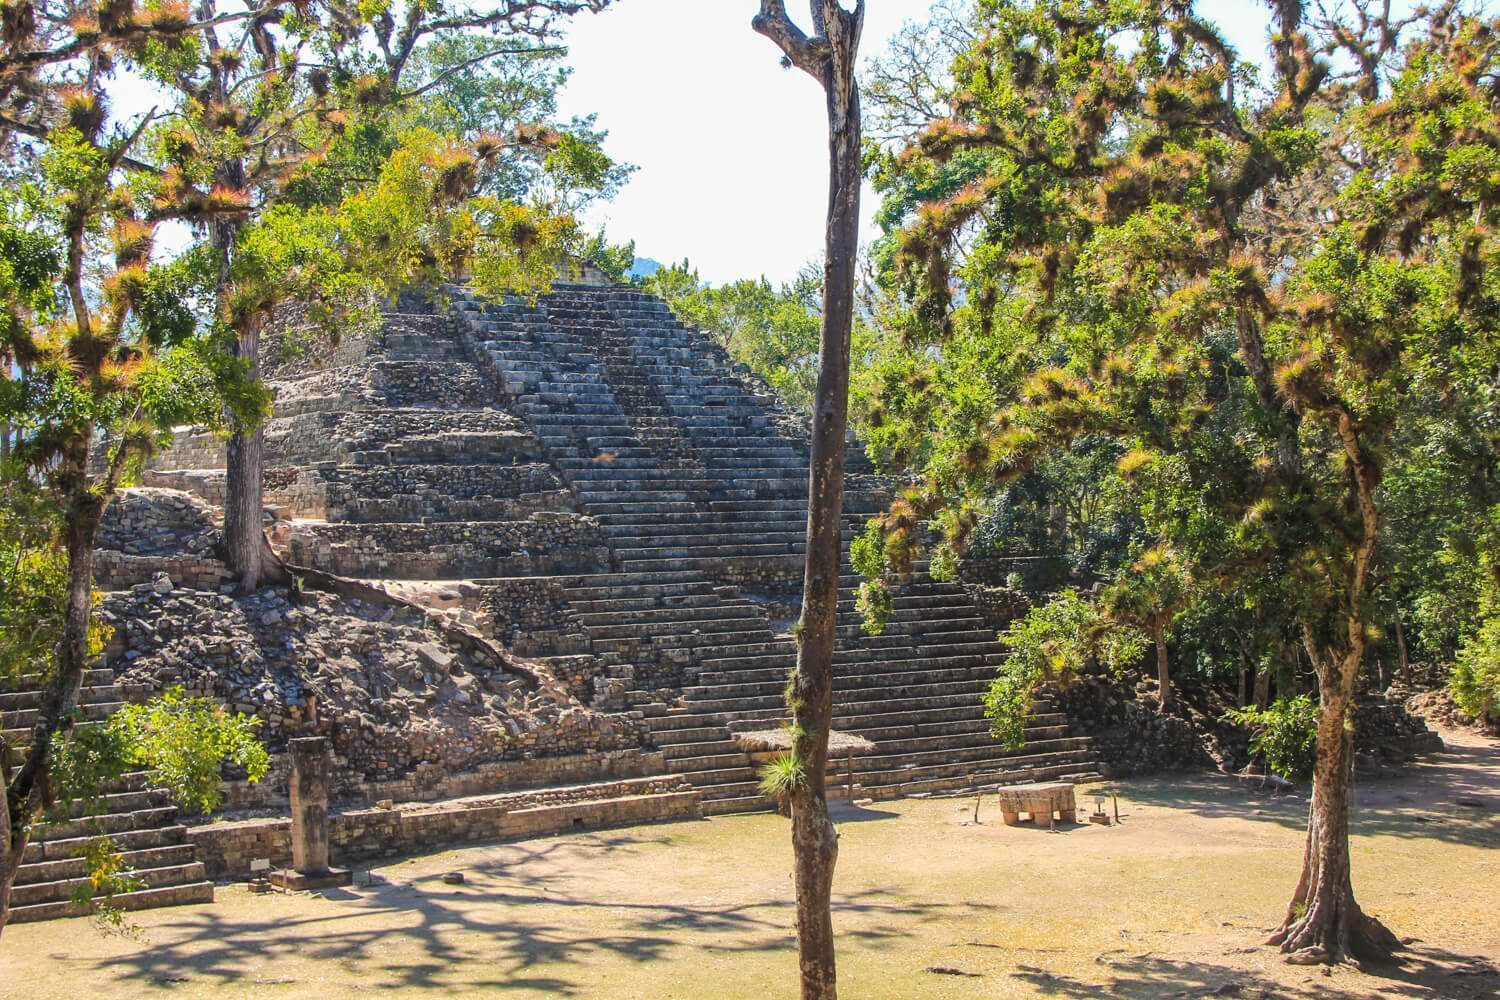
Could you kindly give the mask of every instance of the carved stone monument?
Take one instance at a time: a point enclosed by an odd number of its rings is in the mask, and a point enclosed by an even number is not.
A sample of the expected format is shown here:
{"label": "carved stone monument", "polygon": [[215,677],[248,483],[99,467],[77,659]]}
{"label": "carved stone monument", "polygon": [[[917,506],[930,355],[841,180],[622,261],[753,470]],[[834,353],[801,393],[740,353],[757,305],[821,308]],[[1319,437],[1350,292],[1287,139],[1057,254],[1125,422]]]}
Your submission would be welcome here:
{"label": "carved stone monument", "polygon": [[288,889],[314,889],[350,885],[352,877],[351,871],[329,867],[329,850],[328,793],[331,768],[331,745],[326,737],[290,739],[288,746],[291,760],[290,795],[292,822],[291,830],[293,870],[272,873],[272,883]]}

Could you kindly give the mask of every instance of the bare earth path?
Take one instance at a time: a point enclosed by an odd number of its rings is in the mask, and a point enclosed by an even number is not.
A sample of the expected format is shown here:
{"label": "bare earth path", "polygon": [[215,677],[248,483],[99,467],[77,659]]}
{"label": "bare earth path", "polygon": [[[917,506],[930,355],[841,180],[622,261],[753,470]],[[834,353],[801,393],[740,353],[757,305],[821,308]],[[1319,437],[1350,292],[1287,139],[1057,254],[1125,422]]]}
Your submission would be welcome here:
{"label": "bare earth path", "polygon": [[[1449,732],[1449,752],[1391,778],[1364,781],[1355,793],[1355,879],[1362,903],[1400,933],[1419,939],[1403,967],[1331,973],[1286,966],[1259,944],[1296,880],[1305,798],[1248,794],[1228,778],[1176,777],[1119,783],[1122,825],[1051,831],[1003,827],[991,804],[972,825],[973,800],[914,800],[843,811],[836,892],[842,995],[848,998],[1413,996],[1500,997],[1500,743]],[[240,887],[221,887],[218,904],[140,914],[138,938],[102,937],[84,920],[12,927],[0,941],[0,996],[29,998],[153,996],[330,997],[410,993],[520,997],[761,998],[788,996],[795,982],[789,850],[784,819],[755,816],[567,836],[462,850],[376,867],[372,884],[322,895],[252,896]],[[464,870],[466,885],[445,886],[440,875]]]}

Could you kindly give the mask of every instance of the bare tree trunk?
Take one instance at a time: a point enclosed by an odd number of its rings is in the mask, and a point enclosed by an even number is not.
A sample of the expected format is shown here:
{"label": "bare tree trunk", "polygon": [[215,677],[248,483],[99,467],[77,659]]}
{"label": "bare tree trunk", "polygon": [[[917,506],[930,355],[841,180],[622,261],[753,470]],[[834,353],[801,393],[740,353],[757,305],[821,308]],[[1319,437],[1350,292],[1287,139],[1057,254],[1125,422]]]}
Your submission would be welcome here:
{"label": "bare tree trunk", "polygon": [[847,14],[837,2],[810,1],[816,37],[808,38],[788,19],[782,0],[764,0],[752,27],[777,43],[791,63],[818,79],[825,91],[829,128],[830,174],[820,351],[812,433],[806,561],[797,663],[786,692],[793,725],[792,754],[800,775],[791,799],[801,994],[804,1000],[834,1000],[837,994],[834,937],[831,915],[831,890],[839,838],[827,810],[826,773],[832,712],[833,670],[838,606],[851,329],[858,239],[858,216],[861,170],[859,95],[853,72],[864,10],[862,0]]}
{"label": "bare tree trunk", "polygon": [[[11,820],[12,806],[8,780],[3,795],[0,795],[0,935],[2,935],[9,915],[11,891],[26,845],[26,837],[23,832],[16,842],[13,838],[14,825]],[[0,754],[9,752],[0,742]],[[0,776],[8,778],[8,774],[0,769]]]}
{"label": "bare tree trunk", "polygon": [[[262,584],[287,582],[289,578],[285,568],[266,540],[263,524],[264,500],[264,424],[258,424],[253,430],[230,435],[226,452],[225,516],[223,533],[225,559],[231,571],[238,575],[241,592],[252,593]],[[235,355],[249,361],[251,377],[258,380],[261,321],[250,322],[236,340]]]}
{"label": "bare tree trunk", "polygon": [[1409,653],[1399,606],[1394,615],[1394,630],[1398,653],[1398,667],[1397,678],[1404,681],[1409,675]]}
{"label": "bare tree trunk", "polygon": [[86,437],[70,446],[62,461],[73,467],[57,477],[68,488],[63,529],[67,563],[63,632],[56,651],[54,671],[43,689],[38,717],[24,761],[7,785],[4,823],[6,846],[0,860],[0,931],[8,918],[11,885],[25,852],[33,819],[49,801],[47,766],[53,739],[67,724],[78,703],[84,675],[88,668],[88,635],[92,615],[93,555],[97,532],[110,491],[95,489],[89,479],[87,468],[90,440]]}
{"label": "bare tree trunk", "polygon": [[1173,704],[1174,698],[1170,672],[1170,666],[1164,625],[1160,618],[1154,616],[1151,621],[1151,629],[1156,651],[1159,702],[1163,711],[1168,710]]}
{"label": "bare tree trunk", "polygon": [[1257,672],[1254,687],[1254,704],[1257,709],[1265,709],[1269,703],[1270,693],[1271,671],[1268,664]]}
{"label": "bare tree trunk", "polygon": [[1237,695],[1238,704],[1243,707],[1251,703],[1252,694],[1256,678],[1254,665],[1247,653],[1242,643],[1238,651],[1239,667],[1239,679]]}

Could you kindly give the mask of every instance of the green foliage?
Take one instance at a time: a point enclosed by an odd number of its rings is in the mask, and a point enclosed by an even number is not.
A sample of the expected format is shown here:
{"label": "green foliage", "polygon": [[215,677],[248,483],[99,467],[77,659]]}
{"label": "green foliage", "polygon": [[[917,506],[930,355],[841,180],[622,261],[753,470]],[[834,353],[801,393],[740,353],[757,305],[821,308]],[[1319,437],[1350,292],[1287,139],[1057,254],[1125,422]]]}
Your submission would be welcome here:
{"label": "green foliage", "polygon": [[[1324,664],[1366,644],[1390,644],[1397,615],[1417,649],[1449,656],[1479,607],[1500,484],[1493,455],[1494,369],[1500,349],[1500,274],[1493,161],[1500,120],[1494,91],[1475,83],[1494,68],[1492,16],[1426,8],[1350,78],[1326,73],[1381,25],[1301,17],[1272,29],[1277,58],[1261,73],[1221,41],[1206,9],[1074,0],[1053,4],[993,0],[937,13],[932,32],[905,33],[877,73],[872,115],[888,129],[869,150],[886,235],[877,259],[879,337],[855,386],[856,409],[876,464],[917,484],[899,520],[940,525],[945,547],[1065,555],[1080,579],[1112,578],[1100,604],[1113,620],[1172,633],[1193,668],[1209,674],[1280,663],[1308,638]],[[1016,691],[1032,682],[1018,665]]]}
{"label": "green foliage", "polygon": [[[14,683],[23,673],[48,678],[53,671],[56,646],[62,635],[63,596],[66,589],[66,558],[56,543],[60,514],[56,506],[28,475],[13,464],[0,465],[0,690]],[[109,637],[106,628],[96,622],[91,627],[87,646],[90,656],[98,656]]]}
{"label": "green foliage", "polygon": [[945,543],[938,546],[932,553],[929,566],[929,574],[933,580],[940,582],[948,582],[957,578],[959,569],[959,557],[953,546]]}
{"label": "green foliage", "polygon": [[1031,714],[1036,691],[1044,684],[1068,685],[1088,664],[1096,663],[1113,672],[1119,672],[1139,660],[1150,641],[1139,630],[1114,621],[1094,603],[1085,599],[1076,590],[1067,589],[1045,604],[1036,606],[999,636],[1010,650],[984,697],[985,710],[995,736],[1012,748],[1023,746],[1025,726]]}
{"label": "green foliage", "polygon": [[718,287],[703,285],[687,261],[663,268],[643,279],[642,287],[664,299],[681,323],[706,331],[735,358],[767,381],[789,408],[810,412],[816,383],[821,300],[821,277],[816,271],[805,267],[796,280],[777,288],[765,279],[745,279]]}
{"label": "green foliage", "polygon": [[580,259],[599,267],[613,282],[622,283],[627,281],[635,260],[635,241],[619,245],[613,245],[608,242],[605,234],[602,230],[584,241],[582,248],[579,253]]}
{"label": "green foliage", "polygon": [[861,618],[861,628],[866,634],[874,636],[882,633],[893,609],[893,595],[889,584],[883,579],[867,580],[861,582],[856,593],[856,610]]}
{"label": "green foliage", "polygon": [[1481,721],[1493,722],[1500,718],[1500,616],[1493,616],[1485,619],[1458,651],[1449,683],[1449,691],[1456,705],[1466,714]]}
{"label": "green foliage", "polygon": [[1316,734],[1318,706],[1308,695],[1299,695],[1289,699],[1278,699],[1266,709],[1258,709],[1252,706],[1229,711],[1223,717],[1225,721],[1251,728],[1250,751],[1261,757],[1272,772],[1289,780],[1299,782],[1311,780],[1316,762]]}
{"label": "green foliage", "polygon": [[76,884],[69,891],[69,902],[78,907],[93,906],[92,920],[96,928],[106,934],[115,934],[128,937],[139,937],[138,929],[126,919],[125,911],[111,904],[114,895],[146,889],[149,884],[124,864],[122,854],[113,840],[106,835],[90,839],[83,856],[88,874],[87,881]]}
{"label": "green foliage", "polygon": [[133,769],[146,769],[153,784],[169,789],[180,804],[195,812],[209,813],[221,802],[220,773],[226,762],[240,766],[251,781],[260,781],[269,767],[269,754],[255,737],[260,719],[226,711],[207,699],[186,695],[181,688],[173,688],[145,703],[126,705],[101,725],[77,727],[69,738],[55,744],[50,768],[62,799],[88,802],[104,784]]}
{"label": "green foliage", "polygon": [[874,579],[883,575],[887,570],[887,561],[886,538],[879,521],[871,521],[863,532],[852,541],[849,556],[853,570],[867,579]]}

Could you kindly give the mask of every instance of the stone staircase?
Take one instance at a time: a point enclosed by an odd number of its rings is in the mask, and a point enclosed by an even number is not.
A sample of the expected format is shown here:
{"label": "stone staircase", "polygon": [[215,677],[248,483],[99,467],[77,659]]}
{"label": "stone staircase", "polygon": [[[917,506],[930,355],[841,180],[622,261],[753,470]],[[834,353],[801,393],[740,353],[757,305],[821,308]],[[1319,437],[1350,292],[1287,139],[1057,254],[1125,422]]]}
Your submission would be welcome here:
{"label": "stone staircase", "polygon": [[[102,836],[110,838],[125,868],[143,887],[108,898],[108,905],[128,910],[213,901],[215,888],[186,838],[186,827],[177,822],[177,811],[164,790],[148,788],[144,773],[125,776],[91,804],[75,803],[67,819],[45,824],[31,837],[12,892],[9,922],[25,922],[87,913],[97,905],[98,898],[84,906],[72,900],[79,890],[93,891],[86,852]],[[0,714],[8,746],[24,747],[40,701],[39,678],[23,678],[14,690],[0,692]],[[90,670],[79,700],[84,719],[102,720],[119,707],[123,699],[109,669]]]}
{"label": "stone staircase", "polygon": [[[612,573],[561,581],[571,611],[587,632],[591,650],[609,663],[633,666],[636,699],[671,769],[703,789],[708,813],[766,809],[748,759],[732,739],[735,732],[777,726],[786,716],[781,692],[796,652],[791,636],[774,630],[756,588],[796,595],[802,564],[807,492],[805,445],[781,432],[787,421],[715,344],[679,325],[661,301],[630,289],[560,285],[537,304],[484,302],[448,288],[461,335],[477,359],[486,360],[576,496],[609,539]],[[901,589],[886,632],[873,638],[859,630],[851,574],[842,580],[835,726],[877,742],[877,752],[853,760],[854,779],[866,794],[884,797],[968,789],[1007,782],[1093,777],[1095,764],[1086,739],[1067,736],[1063,716],[1049,711],[1034,718],[1023,751],[1008,752],[991,737],[979,700],[1004,651],[960,587],[920,577]],[[861,473],[869,466],[852,453],[845,542],[886,498],[885,484]]]}

